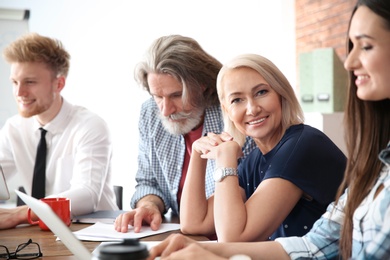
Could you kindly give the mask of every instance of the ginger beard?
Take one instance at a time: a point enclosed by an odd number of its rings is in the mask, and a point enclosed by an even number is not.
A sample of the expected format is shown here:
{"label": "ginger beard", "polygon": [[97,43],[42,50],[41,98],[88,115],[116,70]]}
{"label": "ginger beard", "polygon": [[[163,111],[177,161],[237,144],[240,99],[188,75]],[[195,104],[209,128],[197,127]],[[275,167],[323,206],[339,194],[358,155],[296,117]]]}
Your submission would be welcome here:
{"label": "ginger beard", "polygon": [[50,99],[45,100],[45,102],[41,103],[36,100],[34,100],[31,108],[29,109],[25,109],[24,104],[32,102],[29,100],[22,98],[18,100],[17,99],[18,105],[18,111],[21,116],[27,118],[37,115],[38,115],[48,110],[53,102],[54,102],[54,93],[52,96],[48,96]]}

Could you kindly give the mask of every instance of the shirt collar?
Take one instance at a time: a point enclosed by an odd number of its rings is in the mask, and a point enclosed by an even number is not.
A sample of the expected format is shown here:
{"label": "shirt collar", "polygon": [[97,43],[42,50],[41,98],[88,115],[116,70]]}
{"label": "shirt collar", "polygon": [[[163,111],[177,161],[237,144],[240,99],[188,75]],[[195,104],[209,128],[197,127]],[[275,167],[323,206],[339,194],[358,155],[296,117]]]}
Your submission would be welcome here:
{"label": "shirt collar", "polygon": [[390,141],[387,146],[387,148],[386,148],[379,153],[379,158],[382,162],[388,166],[390,166]]}
{"label": "shirt collar", "polygon": [[[69,117],[71,114],[72,109],[72,105],[69,103],[63,98],[63,102],[60,110],[58,114],[48,123],[44,126],[43,127],[44,129],[53,134],[61,133],[65,128],[69,121]],[[39,122],[35,118],[34,123],[34,128],[38,130],[41,126]]]}

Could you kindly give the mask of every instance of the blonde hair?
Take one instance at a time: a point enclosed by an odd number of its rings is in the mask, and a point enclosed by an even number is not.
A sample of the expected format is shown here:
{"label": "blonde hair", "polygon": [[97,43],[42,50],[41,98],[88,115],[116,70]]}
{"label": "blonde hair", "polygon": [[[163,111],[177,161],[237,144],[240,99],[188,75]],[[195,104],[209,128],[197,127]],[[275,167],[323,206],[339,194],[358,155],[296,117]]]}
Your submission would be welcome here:
{"label": "blonde hair", "polygon": [[[218,94],[221,104],[223,103],[224,91],[222,81],[227,71],[245,67],[256,71],[265,79],[272,89],[276,91],[280,95],[282,107],[282,121],[281,123],[283,132],[292,125],[300,124],[304,122],[304,117],[303,112],[297,99],[294,91],[287,79],[281,71],[269,60],[262,56],[255,54],[243,54],[236,57],[224,64],[217,77],[217,88]],[[228,114],[225,108],[221,105],[224,123],[224,131],[228,132],[242,147],[245,142],[246,136],[237,129],[234,124],[229,118]]]}
{"label": "blonde hair", "polygon": [[70,63],[70,56],[68,52],[64,49],[62,43],[58,40],[42,36],[36,33],[30,33],[21,37],[12,43],[7,47],[3,50],[3,55],[6,61],[10,63],[19,62],[41,62],[47,65],[49,69],[53,71],[54,76],[61,75],[67,77],[69,69]]}

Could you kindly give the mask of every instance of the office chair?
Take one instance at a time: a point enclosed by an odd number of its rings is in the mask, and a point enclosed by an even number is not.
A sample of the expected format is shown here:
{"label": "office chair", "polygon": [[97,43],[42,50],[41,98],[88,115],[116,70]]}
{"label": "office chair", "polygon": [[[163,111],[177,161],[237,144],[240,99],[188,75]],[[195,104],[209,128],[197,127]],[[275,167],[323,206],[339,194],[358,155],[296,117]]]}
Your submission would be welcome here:
{"label": "office chair", "polygon": [[[17,200],[16,205],[19,206],[25,205],[24,201],[18,196],[17,195]],[[19,186],[18,189],[20,192],[26,193],[24,188],[22,187],[24,186]]]}
{"label": "office chair", "polygon": [[123,209],[123,186],[120,186],[114,185],[114,191],[116,199],[116,203],[120,211],[121,210]]}

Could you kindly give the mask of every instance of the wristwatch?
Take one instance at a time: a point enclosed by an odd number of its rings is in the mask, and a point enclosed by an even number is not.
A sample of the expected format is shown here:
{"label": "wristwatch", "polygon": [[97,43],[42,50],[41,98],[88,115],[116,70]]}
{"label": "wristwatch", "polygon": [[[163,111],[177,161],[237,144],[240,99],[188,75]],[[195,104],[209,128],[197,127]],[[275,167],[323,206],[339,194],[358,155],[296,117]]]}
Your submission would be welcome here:
{"label": "wristwatch", "polygon": [[216,182],[220,182],[227,176],[238,176],[238,170],[235,168],[226,168],[220,167],[222,168],[217,168],[214,173],[214,181]]}

